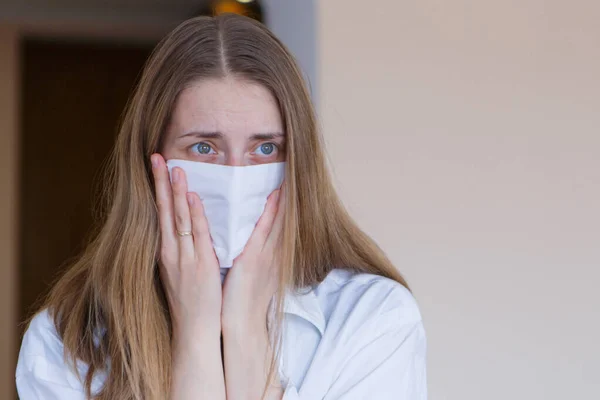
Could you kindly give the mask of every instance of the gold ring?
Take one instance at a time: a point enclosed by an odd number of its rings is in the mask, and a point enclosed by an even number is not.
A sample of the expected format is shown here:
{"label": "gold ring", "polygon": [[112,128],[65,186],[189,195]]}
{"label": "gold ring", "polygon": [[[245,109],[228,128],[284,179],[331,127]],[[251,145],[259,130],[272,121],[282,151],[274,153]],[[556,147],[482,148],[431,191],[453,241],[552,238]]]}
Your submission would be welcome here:
{"label": "gold ring", "polygon": [[179,232],[181,231],[176,231],[177,235],[181,237],[186,236],[191,236],[192,234],[192,232],[191,231]]}

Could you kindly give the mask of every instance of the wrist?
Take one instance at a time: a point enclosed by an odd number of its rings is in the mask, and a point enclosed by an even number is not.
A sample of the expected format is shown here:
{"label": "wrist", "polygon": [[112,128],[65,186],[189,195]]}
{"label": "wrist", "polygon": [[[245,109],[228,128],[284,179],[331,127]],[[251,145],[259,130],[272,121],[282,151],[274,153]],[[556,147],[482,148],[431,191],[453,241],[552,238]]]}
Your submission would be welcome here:
{"label": "wrist", "polygon": [[238,332],[247,334],[259,334],[267,331],[267,312],[261,309],[253,313],[240,313],[237,315],[232,315],[232,313],[224,313],[221,317],[220,323],[222,331],[225,332],[235,334]]}
{"label": "wrist", "polygon": [[278,368],[275,368],[273,375],[267,383],[267,380],[272,354],[269,338],[265,323],[248,323],[243,326],[239,324],[230,325],[223,330],[223,338],[226,381],[233,383],[227,387],[228,395],[234,398],[244,398],[255,399],[260,397],[266,386],[267,390],[265,400],[280,400],[283,393],[279,377]]}
{"label": "wrist", "polygon": [[225,385],[219,334],[205,334],[193,336],[186,333],[173,336],[172,347],[172,378],[171,399],[188,399],[197,398],[198,393],[210,394],[209,399],[225,399]]}
{"label": "wrist", "polygon": [[251,353],[261,353],[267,350],[269,346],[269,335],[265,321],[238,321],[230,324],[222,323],[222,331],[223,341],[227,343],[231,349],[231,347],[242,349],[246,349],[245,353],[246,353],[250,356]]}
{"label": "wrist", "polygon": [[221,328],[219,324],[202,324],[197,326],[185,325],[187,326],[173,326],[172,345],[174,350],[182,348],[191,349],[197,348],[201,349],[212,348],[216,345],[220,349]]}

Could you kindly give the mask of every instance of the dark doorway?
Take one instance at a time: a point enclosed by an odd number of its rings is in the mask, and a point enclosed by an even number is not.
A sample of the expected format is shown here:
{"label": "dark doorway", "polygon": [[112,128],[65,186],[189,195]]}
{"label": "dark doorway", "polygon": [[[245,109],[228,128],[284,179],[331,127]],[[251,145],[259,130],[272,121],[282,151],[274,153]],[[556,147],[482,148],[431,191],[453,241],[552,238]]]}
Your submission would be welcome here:
{"label": "dark doorway", "polygon": [[113,145],[121,115],[152,46],[109,43],[62,42],[33,39],[27,39],[22,42],[22,85],[20,221],[20,316],[22,321],[32,313],[65,263],[77,255],[90,234],[93,218],[92,205],[96,204],[101,168]]}

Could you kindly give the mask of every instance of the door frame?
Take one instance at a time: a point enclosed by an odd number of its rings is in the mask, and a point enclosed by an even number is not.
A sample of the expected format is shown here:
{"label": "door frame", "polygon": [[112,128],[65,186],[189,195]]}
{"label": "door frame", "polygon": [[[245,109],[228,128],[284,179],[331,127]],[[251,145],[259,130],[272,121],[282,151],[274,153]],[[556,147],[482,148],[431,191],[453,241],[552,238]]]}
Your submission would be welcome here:
{"label": "door frame", "polygon": [[6,322],[0,326],[0,378],[0,398],[10,399],[15,397],[16,392],[14,376],[20,339],[18,335],[19,285],[19,231],[20,145],[21,128],[20,123],[21,114],[20,103],[21,84],[20,75],[22,38],[29,37],[66,40],[115,41],[131,43],[154,43],[184,19],[171,17],[130,21],[123,19],[116,21],[110,18],[94,19],[72,16],[67,19],[58,17],[46,18],[19,16],[7,21],[0,21],[0,109],[0,197],[0,321]]}

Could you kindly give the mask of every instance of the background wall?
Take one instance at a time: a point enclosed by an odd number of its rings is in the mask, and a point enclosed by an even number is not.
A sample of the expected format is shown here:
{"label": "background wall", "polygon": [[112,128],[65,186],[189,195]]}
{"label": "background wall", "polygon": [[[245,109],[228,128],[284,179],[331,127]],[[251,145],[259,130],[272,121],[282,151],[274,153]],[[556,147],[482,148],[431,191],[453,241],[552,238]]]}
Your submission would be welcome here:
{"label": "background wall", "polygon": [[290,50],[294,54],[304,73],[315,103],[318,107],[318,72],[317,45],[318,37],[316,11],[317,7],[314,0],[291,1],[271,0],[261,1],[264,6],[267,25]]}
{"label": "background wall", "polygon": [[434,400],[577,399],[600,399],[600,168],[600,4],[596,1],[408,1],[384,0],[370,3],[354,0],[317,1],[320,97],[322,120],[342,197],[364,228],[371,233],[407,277],[420,303],[428,332],[430,397]]}

